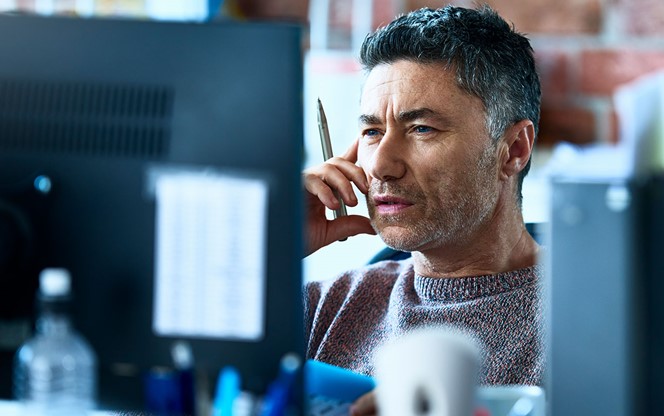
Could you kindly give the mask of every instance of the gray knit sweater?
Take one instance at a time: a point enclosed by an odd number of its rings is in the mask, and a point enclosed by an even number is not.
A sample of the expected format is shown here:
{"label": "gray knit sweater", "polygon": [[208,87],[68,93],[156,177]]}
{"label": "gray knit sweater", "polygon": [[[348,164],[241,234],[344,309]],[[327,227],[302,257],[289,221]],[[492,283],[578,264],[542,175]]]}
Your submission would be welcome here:
{"label": "gray knit sweater", "polygon": [[500,274],[462,278],[428,278],[414,274],[412,259],[399,261],[385,261],[346,273],[334,280],[307,283],[305,295],[305,329],[308,336],[307,357],[369,375],[373,375],[373,354],[376,348],[413,328],[428,324],[453,325],[472,335],[483,349],[484,360],[480,383],[485,384],[542,384],[544,366],[543,329],[540,270],[537,266]]}

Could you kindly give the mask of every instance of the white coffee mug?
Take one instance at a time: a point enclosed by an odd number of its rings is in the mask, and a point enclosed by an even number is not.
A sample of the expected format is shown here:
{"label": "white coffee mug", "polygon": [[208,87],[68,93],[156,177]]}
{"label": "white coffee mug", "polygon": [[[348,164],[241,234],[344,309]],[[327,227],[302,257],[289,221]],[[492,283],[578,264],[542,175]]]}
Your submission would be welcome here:
{"label": "white coffee mug", "polygon": [[380,416],[471,416],[474,410],[479,362],[479,350],[471,338],[453,329],[442,327],[428,327],[415,330],[383,346],[377,351],[375,359],[376,397]]}

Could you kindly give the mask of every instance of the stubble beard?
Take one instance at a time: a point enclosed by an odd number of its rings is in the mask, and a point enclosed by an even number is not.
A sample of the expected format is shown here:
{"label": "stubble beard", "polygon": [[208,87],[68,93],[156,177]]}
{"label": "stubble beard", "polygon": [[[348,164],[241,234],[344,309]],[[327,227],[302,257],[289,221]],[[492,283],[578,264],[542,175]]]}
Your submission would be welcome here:
{"label": "stubble beard", "polygon": [[371,195],[380,192],[387,192],[401,196],[413,202],[423,204],[427,202],[426,194],[420,189],[384,182],[372,183],[370,192],[366,195],[372,227],[388,246],[397,250],[409,252],[438,247],[463,244],[488,221],[497,201],[497,192],[495,187],[496,173],[496,160],[495,149],[489,146],[478,159],[475,165],[464,174],[462,184],[444,193],[446,200],[435,206],[427,205],[427,211],[417,219],[409,218],[409,214],[400,214],[383,217],[377,216],[374,205],[371,201]]}

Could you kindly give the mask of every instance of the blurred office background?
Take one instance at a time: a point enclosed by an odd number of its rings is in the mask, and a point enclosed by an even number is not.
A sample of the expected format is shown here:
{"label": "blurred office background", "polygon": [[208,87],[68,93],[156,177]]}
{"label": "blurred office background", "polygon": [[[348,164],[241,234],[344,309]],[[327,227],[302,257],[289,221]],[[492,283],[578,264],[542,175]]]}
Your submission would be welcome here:
{"label": "blurred office background", "polygon": [[[549,175],[560,157],[554,150],[564,145],[619,147],[626,127],[615,105],[615,93],[621,87],[658,70],[664,70],[664,0],[487,0],[487,2],[533,42],[543,86],[543,97],[540,131],[532,170],[524,185],[524,214],[526,222],[546,222],[549,218]],[[356,61],[357,50],[366,33],[391,20],[395,15],[422,7],[439,7],[450,3],[470,7],[477,3],[472,1],[412,0],[83,0],[0,0],[0,10],[47,14],[66,14],[85,17],[102,16],[194,21],[227,18],[255,21],[281,21],[302,24],[310,34],[303,46],[306,50],[304,103],[306,152],[304,165],[308,166],[322,162],[316,121],[315,102],[320,97],[326,109],[335,154],[342,154],[357,134],[357,110],[363,74]],[[323,249],[304,260],[304,279],[327,279],[350,267],[363,264],[383,246],[380,240],[372,236],[358,236]],[[349,211],[362,214],[367,211],[361,206]]]}
{"label": "blurred office background", "polygon": [[[626,119],[618,114],[615,94],[621,87],[658,70],[664,70],[664,2],[660,0],[532,0],[528,1],[488,0],[489,4],[530,38],[534,47],[543,86],[542,109],[539,136],[531,172],[524,183],[524,217],[527,222],[548,222],[550,218],[550,177],[557,172],[569,169],[564,164],[572,146],[618,148],[625,130],[633,127],[620,124]],[[326,107],[331,125],[335,152],[341,153],[356,134],[356,113],[362,74],[354,58],[366,31],[388,22],[397,14],[423,7],[439,7],[450,3],[470,7],[477,3],[472,1],[398,0],[377,0],[362,2],[347,0],[310,0],[308,10],[299,0],[262,1],[253,0],[253,10],[259,18],[306,19],[308,14],[311,36],[307,65],[306,109],[308,163],[320,162],[313,108],[316,96],[320,96]],[[382,246],[376,237],[359,236],[323,249],[305,260],[305,278],[316,279],[329,278],[351,266],[361,264]],[[617,177],[626,170],[613,156],[609,162],[594,157],[590,163],[598,162],[602,166],[586,168],[607,171],[615,168]],[[270,3],[270,7],[259,7],[259,3]],[[643,102],[644,107],[659,104]]]}

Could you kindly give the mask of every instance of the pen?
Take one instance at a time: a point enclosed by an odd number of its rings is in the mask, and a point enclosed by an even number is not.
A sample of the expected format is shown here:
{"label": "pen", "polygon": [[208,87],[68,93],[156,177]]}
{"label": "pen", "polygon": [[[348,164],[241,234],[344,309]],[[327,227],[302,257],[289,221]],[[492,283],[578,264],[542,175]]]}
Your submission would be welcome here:
{"label": "pen", "polygon": [[[327,121],[323,107],[320,99],[318,99],[318,124],[320,137],[324,160],[326,161],[332,158],[333,154]],[[335,190],[335,195],[340,203],[340,207],[334,211],[334,217],[347,216],[346,207],[342,199]]]}

